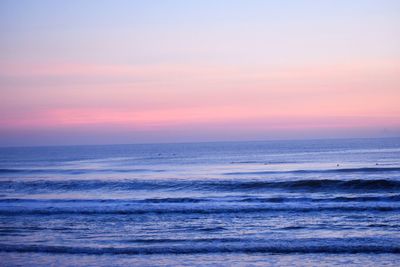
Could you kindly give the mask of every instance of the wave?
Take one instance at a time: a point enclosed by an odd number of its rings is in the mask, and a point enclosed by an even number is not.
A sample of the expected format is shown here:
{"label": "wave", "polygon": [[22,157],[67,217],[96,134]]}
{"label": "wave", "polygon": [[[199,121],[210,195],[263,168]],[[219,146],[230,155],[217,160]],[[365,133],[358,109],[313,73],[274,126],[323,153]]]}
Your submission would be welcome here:
{"label": "wave", "polygon": [[347,191],[368,192],[396,192],[400,191],[400,180],[388,179],[353,179],[349,180],[329,179],[314,179],[279,181],[251,180],[167,180],[127,180],[49,180],[11,181],[13,180],[0,181],[0,189],[4,192],[16,191],[19,192],[38,193],[60,191],[85,191],[92,190],[123,191],[152,190],[175,191],[209,191],[216,192],[220,191],[229,192],[239,192],[276,190],[293,192],[297,191],[320,192],[330,191],[335,192]]}
{"label": "wave", "polygon": [[160,238],[156,239],[136,239],[126,240],[123,242],[132,243],[146,244],[173,243],[184,243],[188,242],[193,243],[198,243],[217,242],[223,243],[232,242],[255,241],[255,239],[247,238],[249,239],[239,238],[201,238],[189,239],[181,238],[177,239],[167,238]]}
{"label": "wave", "polygon": [[37,203],[83,203],[81,204],[90,203],[95,203],[99,204],[106,203],[127,204],[144,203],[152,204],[153,203],[161,204],[175,203],[297,203],[334,202],[392,202],[396,202],[400,201],[400,197],[399,193],[394,195],[376,196],[349,196],[327,197],[292,197],[286,196],[268,197],[242,196],[218,197],[177,197],[155,198],[133,199],[118,199],[90,198],[72,199],[68,198],[50,199],[15,198],[0,198],[0,203],[7,203],[11,204],[20,203],[32,204]]}
{"label": "wave", "polygon": [[165,170],[142,169],[0,169],[0,174],[63,174],[76,175],[94,173],[129,173],[150,172],[164,172]]}
{"label": "wave", "polygon": [[303,202],[383,202],[400,201],[400,195],[390,195],[388,196],[351,196],[329,197],[318,198],[310,197],[249,197],[243,198],[236,201],[243,202],[251,202],[262,203],[266,202],[269,203],[296,202],[296,203]]}
{"label": "wave", "polygon": [[299,174],[326,173],[368,173],[391,172],[400,172],[400,167],[365,167],[361,168],[342,168],[332,169],[310,170],[303,170],[281,171],[263,171],[241,172],[233,172],[223,173],[226,175],[252,175],[275,174],[282,174],[286,173],[291,174]]}
{"label": "wave", "polygon": [[244,181],[231,184],[227,183],[219,186],[229,190],[241,189],[239,190],[249,190],[272,189],[281,189],[291,191],[303,190],[312,191],[333,191],[362,190],[375,191],[398,190],[400,189],[400,181],[396,180],[383,179],[369,180],[358,179],[346,180],[320,179],[316,180],[305,180],[277,181],[276,182],[262,181]]}
{"label": "wave", "polygon": [[67,246],[37,245],[32,245],[0,244],[0,252],[35,253],[66,254],[88,254],[92,255],[111,254],[149,255],[150,254],[194,254],[225,253],[279,253],[283,254],[294,253],[321,253],[344,254],[367,253],[387,253],[400,254],[400,244],[397,239],[390,239],[386,238],[381,240],[376,238],[354,238],[332,239],[327,238],[325,239],[307,239],[285,240],[275,240],[271,239],[257,242],[219,242],[213,241],[202,244],[191,243],[175,244],[171,243],[166,246],[161,246],[111,247]]}
{"label": "wave", "polygon": [[6,198],[0,199],[0,203],[100,203],[116,203],[120,204],[139,203],[191,203],[208,202],[215,199],[204,198],[178,197],[176,198],[157,198],[135,199],[88,199],[84,198],[80,199],[41,199],[19,198]]}
{"label": "wave", "polygon": [[65,180],[67,181],[59,180],[44,180],[22,181],[0,181],[0,189],[8,190],[22,191],[32,193],[50,192],[59,191],[81,191],[105,189],[108,190],[141,190],[174,189],[172,188],[178,189],[180,183],[173,182],[169,183],[168,181],[136,180]]}
{"label": "wave", "polygon": [[334,205],[320,206],[316,205],[312,206],[308,205],[282,205],[265,207],[260,205],[256,206],[239,206],[235,205],[218,207],[208,205],[202,206],[185,206],[181,205],[173,206],[153,206],[131,207],[111,206],[95,207],[82,206],[64,207],[54,207],[56,206],[37,208],[20,208],[16,207],[10,208],[0,209],[0,215],[7,216],[45,215],[140,215],[157,214],[170,215],[183,214],[187,215],[196,214],[238,214],[261,213],[290,212],[330,212],[332,211],[339,212],[400,212],[400,206],[396,205],[362,205],[352,206]]}

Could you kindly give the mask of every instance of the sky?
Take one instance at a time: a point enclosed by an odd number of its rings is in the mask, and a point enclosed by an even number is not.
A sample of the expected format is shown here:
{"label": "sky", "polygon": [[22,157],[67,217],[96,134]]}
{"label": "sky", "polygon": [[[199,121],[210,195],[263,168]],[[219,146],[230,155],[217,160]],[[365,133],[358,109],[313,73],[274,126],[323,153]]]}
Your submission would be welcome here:
{"label": "sky", "polygon": [[126,0],[103,1],[99,0],[44,0],[28,1],[0,0],[0,146],[142,143],[248,140],[294,139],[400,136],[400,1],[391,0],[283,0],[148,0],[144,1]]}

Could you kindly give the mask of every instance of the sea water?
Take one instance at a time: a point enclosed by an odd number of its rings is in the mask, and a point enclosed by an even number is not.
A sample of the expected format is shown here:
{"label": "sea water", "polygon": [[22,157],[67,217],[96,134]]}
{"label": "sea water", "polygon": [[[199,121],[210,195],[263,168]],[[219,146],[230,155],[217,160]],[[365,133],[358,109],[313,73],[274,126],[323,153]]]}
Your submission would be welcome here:
{"label": "sea water", "polygon": [[124,266],[128,265],[149,266],[262,266],[270,265],[325,266],[396,266],[400,261],[400,138],[362,139],[241,142],[47,147],[0,148],[0,266],[28,265],[33,266]]}

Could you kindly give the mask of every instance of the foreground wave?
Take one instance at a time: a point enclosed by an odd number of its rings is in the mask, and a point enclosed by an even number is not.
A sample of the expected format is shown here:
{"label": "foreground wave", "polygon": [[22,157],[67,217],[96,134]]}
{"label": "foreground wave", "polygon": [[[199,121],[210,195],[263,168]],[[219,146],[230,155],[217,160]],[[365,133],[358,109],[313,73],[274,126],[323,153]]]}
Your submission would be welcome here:
{"label": "foreground wave", "polygon": [[375,204],[371,205],[307,205],[271,205],[267,206],[261,205],[246,205],[242,206],[235,204],[227,205],[215,203],[214,205],[193,206],[185,205],[168,205],[164,206],[154,205],[150,205],[125,207],[125,205],[105,206],[96,207],[84,206],[59,207],[55,206],[41,207],[26,207],[0,208],[0,215],[14,216],[37,215],[133,215],[156,214],[174,215],[175,214],[222,214],[226,215],[231,214],[265,213],[288,212],[295,212],[299,213],[312,212],[327,212],[331,211],[340,212],[400,212],[400,205],[394,204],[379,205]]}
{"label": "foreground wave", "polygon": [[94,255],[109,254],[129,254],[133,255],[142,254],[171,254],[228,253],[280,253],[284,254],[291,253],[331,253],[335,254],[374,253],[391,253],[400,254],[400,244],[398,239],[384,239],[379,240],[371,239],[344,238],[342,239],[307,239],[285,240],[270,240],[242,243],[241,241],[235,242],[229,242],[214,240],[210,242],[204,242],[205,244],[190,243],[176,245],[171,242],[168,246],[134,247],[79,247],[59,246],[37,245],[18,245],[0,244],[0,252],[12,252],[29,253],[33,252],[42,253],[73,254],[90,254]]}
{"label": "foreground wave", "polygon": [[75,191],[97,190],[101,189],[108,190],[159,190],[180,191],[184,190],[195,191],[246,191],[269,190],[310,191],[389,191],[400,191],[400,180],[390,179],[373,179],[369,180],[361,179],[342,180],[338,179],[306,179],[304,180],[276,181],[254,180],[161,180],[69,180],[65,181],[59,180],[10,181],[12,180],[0,181],[0,190],[8,191],[12,190],[16,191],[35,192],[62,191],[72,190]]}
{"label": "foreground wave", "polygon": [[107,199],[101,198],[85,199],[70,199],[66,198],[60,199],[43,199],[21,198],[6,198],[0,199],[0,203],[14,204],[17,203],[55,203],[53,204],[62,203],[78,203],[82,204],[89,203],[101,204],[110,203],[129,204],[152,203],[158,203],[162,204],[169,203],[198,203],[221,202],[260,203],[276,203],[293,202],[297,203],[308,202],[381,202],[393,202],[400,201],[400,194],[393,194],[391,195],[377,196],[373,195],[359,196],[353,196],[325,197],[282,197],[284,196],[276,197],[255,197],[251,195],[228,196],[224,197],[179,197],[155,198],[133,199]]}

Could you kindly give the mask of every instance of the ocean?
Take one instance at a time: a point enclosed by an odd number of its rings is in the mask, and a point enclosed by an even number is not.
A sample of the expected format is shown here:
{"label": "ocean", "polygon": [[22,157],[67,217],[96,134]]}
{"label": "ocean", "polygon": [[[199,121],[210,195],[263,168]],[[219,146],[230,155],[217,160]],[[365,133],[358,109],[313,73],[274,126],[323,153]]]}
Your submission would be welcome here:
{"label": "ocean", "polygon": [[400,138],[356,139],[246,142],[80,146],[0,148],[0,266],[254,266],[397,266],[400,262]]}

